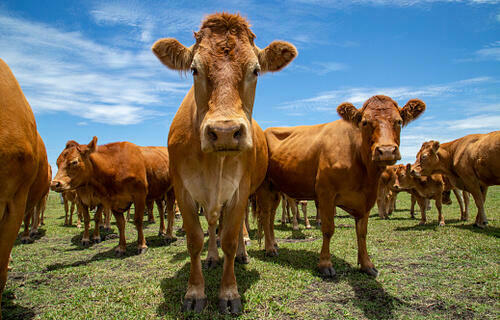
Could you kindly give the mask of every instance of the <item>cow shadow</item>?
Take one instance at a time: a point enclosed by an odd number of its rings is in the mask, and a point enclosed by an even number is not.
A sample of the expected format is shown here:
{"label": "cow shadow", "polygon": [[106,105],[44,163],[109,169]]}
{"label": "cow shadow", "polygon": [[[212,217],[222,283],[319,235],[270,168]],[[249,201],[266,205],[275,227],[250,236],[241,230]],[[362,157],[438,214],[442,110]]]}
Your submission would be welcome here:
{"label": "cow shadow", "polygon": [[[184,266],[173,275],[162,280],[160,286],[163,293],[164,301],[157,308],[156,312],[158,316],[162,317],[179,319],[190,318],[190,314],[182,314],[181,307],[183,302],[183,298],[186,293],[190,270],[190,262],[186,262]],[[203,274],[205,282],[205,291],[208,300],[206,307],[201,315],[192,315],[192,318],[223,319],[228,319],[228,316],[220,315],[217,308],[218,298],[218,292],[222,275],[223,258],[216,268],[207,270],[203,268]],[[246,266],[235,263],[235,275],[237,280],[238,290],[241,296],[243,306],[246,302],[244,294],[250,287],[260,279],[260,275],[258,271],[254,270],[246,270]]]}
{"label": "cow shadow", "polygon": [[[317,264],[320,254],[306,250],[291,250],[287,248],[280,248],[278,257],[266,257],[264,250],[249,250],[248,252],[251,257],[268,263],[272,263],[281,266],[285,266],[297,269],[307,270],[313,275],[318,277],[325,286],[325,292],[328,292],[328,283],[337,283],[345,281],[350,285],[353,290],[355,297],[354,304],[362,311],[366,318],[371,319],[394,319],[394,309],[406,303],[386,292],[382,286],[376,279],[361,272],[342,259],[332,256],[332,260],[333,266],[337,273],[336,277],[330,278],[323,278],[317,270]],[[336,303],[333,299],[332,303]]]}
{"label": "cow shadow", "polygon": [[[39,240],[45,236],[46,234],[46,230],[42,228],[40,228],[39,230],[38,228],[38,233],[33,235],[30,235],[30,242],[26,243],[28,245],[33,243],[38,240]],[[18,234],[18,236],[15,241],[13,246],[15,246],[22,245],[21,238],[21,237],[24,230],[23,228]]]}
{"label": "cow shadow", "polygon": [[491,226],[488,226],[484,229],[483,229],[476,227],[473,223],[471,224],[465,224],[455,225],[452,227],[456,228],[466,230],[473,232],[490,236],[497,238],[500,238],[500,228]]}
{"label": "cow shadow", "polygon": [[9,289],[4,291],[2,295],[2,308],[1,310],[3,318],[1,319],[8,320],[31,319],[35,318],[35,313],[33,309],[22,306],[16,303],[15,292]]}

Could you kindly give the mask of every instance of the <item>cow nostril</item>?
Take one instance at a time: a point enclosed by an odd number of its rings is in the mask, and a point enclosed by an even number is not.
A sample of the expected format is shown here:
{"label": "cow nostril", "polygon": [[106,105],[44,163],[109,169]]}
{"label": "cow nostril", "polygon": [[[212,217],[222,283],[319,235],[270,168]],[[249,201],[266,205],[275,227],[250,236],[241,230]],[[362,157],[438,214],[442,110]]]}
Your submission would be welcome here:
{"label": "cow nostril", "polygon": [[241,130],[237,130],[233,135],[234,140],[235,139],[239,139],[241,136]]}
{"label": "cow nostril", "polygon": [[210,140],[215,141],[217,140],[217,136],[215,132],[209,129],[207,134],[210,139]]}
{"label": "cow nostril", "polygon": [[377,148],[377,152],[381,155],[383,155],[383,150],[382,152],[381,148]]}
{"label": "cow nostril", "polygon": [[394,154],[396,154],[398,149],[396,146],[394,146],[392,152]]}

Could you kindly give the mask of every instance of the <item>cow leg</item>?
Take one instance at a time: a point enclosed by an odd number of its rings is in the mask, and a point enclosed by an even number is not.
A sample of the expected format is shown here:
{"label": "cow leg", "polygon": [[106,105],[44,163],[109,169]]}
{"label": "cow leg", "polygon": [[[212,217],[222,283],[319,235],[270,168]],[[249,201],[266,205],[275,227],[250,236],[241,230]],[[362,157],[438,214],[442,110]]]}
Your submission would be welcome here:
{"label": "cow leg", "polygon": [[[72,226],[73,218],[73,214],[75,207],[75,203],[73,202],[71,202],[70,206],[69,203],[65,203],[65,210],[67,210],[67,206],[69,205],[69,221],[66,221],[65,219],[65,225],[68,226]],[[66,215],[68,215],[68,212],[66,212]]]}
{"label": "cow leg", "polygon": [[[245,231],[246,229],[244,221],[243,221],[239,235],[238,246],[235,260],[239,263],[244,264],[248,264],[250,260],[246,250]],[[248,233],[247,231],[247,235],[248,237]]]}
{"label": "cow leg", "polygon": [[298,210],[296,201],[293,199],[287,198],[288,202],[289,207],[290,206],[292,214],[293,220],[293,230],[299,230],[298,221]]}
{"label": "cow leg", "polygon": [[245,217],[243,227],[243,239],[244,245],[249,246],[251,241],[250,237],[249,236],[250,227],[249,222],[249,217],[250,211],[248,205],[246,206]]}
{"label": "cow leg", "polygon": [[45,225],[44,220],[44,214],[46,209],[46,205],[48,197],[48,192],[45,197],[43,197],[41,204],[40,210],[41,209],[40,221],[40,225]]}
{"label": "cow leg", "polygon": [[315,205],[316,209],[316,218],[317,226],[320,227],[321,225],[321,219],[319,207],[319,202],[316,200],[314,200]]}
{"label": "cow leg", "polygon": [[155,200],[157,207],[159,215],[160,221],[160,223],[158,235],[161,237],[165,237],[166,233],[165,222],[165,210],[162,199],[158,199],[160,200]]}
{"label": "cow leg", "polygon": [[111,214],[110,210],[108,208],[104,208],[103,210],[105,221],[104,226],[104,230],[108,232],[111,231],[111,223],[110,225]]}
{"label": "cow leg", "polygon": [[411,201],[410,214],[412,219],[415,219],[415,215],[414,210],[415,208],[416,198],[412,193],[411,195]]}
{"label": "cow leg", "polygon": [[282,193],[281,200],[282,210],[282,214],[281,225],[285,227],[288,222],[287,217],[287,202],[285,197]]}
{"label": "cow leg", "polygon": [[461,219],[463,222],[464,216],[464,207],[463,200],[460,194],[457,189],[452,189],[453,192],[456,198],[459,205],[461,215]]}
{"label": "cow leg", "polygon": [[467,221],[469,216],[468,212],[469,206],[470,195],[467,191],[463,191],[462,194],[463,194],[464,206],[464,215],[462,221]]}
{"label": "cow leg", "polygon": [[119,244],[115,249],[115,255],[119,257],[125,254],[126,250],[125,228],[125,219],[123,213],[112,210],[113,215],[115,218],[116,222],[119,232]]}
{"label": "cow leg", "polygon": [[41,206],[42,208],[41,203],[42,200],[40,200],[40,201],[35,207],[33,216],[33,220],[31,226],[30,237],[33,237],[37,235],[38,233],[38,229],[40,224]]}
{"label": "cow leg", "polygon": [[381,219],[385,219],[386,217],[385,203],[387,198],[387,195],[386,188],[383,187],[383,184],[380,180],[379,185],[377,191],[377,203],[379,218]]}
{"label": "cow leg", "polygon": [[442,213],[442,193],[438,194],[440,195],[437,195],[435,202],[436,207],[438,211],[438,220],[439,226],[443,226],[445,225],[445,221],[444,216]]}
{"label": "cow leg", "polygon": [[428,205],[428,199],[419,196],[415,196],[417,202],[420,208],[421,212],[421,220],[419,223],[419,225],[424,225],[426,222],[426,209]]}
{"label": "cow leg", "polygon": [[311,227],[310,223],[308,219],[307,212],[307,202],[301,202],[301,208],[304,216],[304,220],[305,228],[307,229],[311,229]]}
{"label": "cow leg", "polygon": [[333,236],[335,228],[334,219],[336,215],[336,208],[334,202],[335,197],[330,194],[326,194],[318,198],[320,211],[320,216],[322,221],[321,225],[321,229],[323,237],[322,248],[321,248],[319,264],[318,265],[319,271],[322,276],[329,277],[334,277],[336,274],[331,261],[330,246],[331,237]]}
{"label": "cow leg", "polygon": [[69,208],[68,199],[67,201],[64,197],[64,201],[65,219],[64,226],[72,225],[72,211],[70,216],[69,214],[69,221],[68,218]]}
{"label": "cow leg", "polygon": [[389,202],[387,210],[387,217],[392,214],[395,209],[396,195],[396,193],[392,192],[391,192],[389,196]]}
{"label": "cow leg", "polygon": [[177,240],[173,235],[173,229],[175,218],[175,213],[174,209],[175,201],[175,196],[173,190],[172,190],[168,192],[167,191],[166,202],[167,222],[167,226],[165,238],[165,242],[168,244]]}
{"label": "cow leg", "polygon": [[6,284],[10,254],[15,241],[25,213],[28,190],[20,190],[14,197],[8,201],[0,201],[0,320],[1,318],[1,305],[2,293]]}
{"label": "cow leg", "polygon": [[205,263],[206,268],[210,269],[214,268],[218,265],[219,261],[219,257],[217,243],[217,234],[216,230],[217,228],[217,224],[215,223],[209,223],[208,230],[209,239],[208,240],[208,250],[207,257]]}
{"label": "cow leg", "polygon": [[146,206],[145,195],[142,195],[135,198],[134,203],[134,221],[137,231],[138,236],[137,241],[137,254],[141,254],[147,252],[147,247],[143,231],[143,218],[145,206]]}
{"label": "cow leg", "polygon": [[153,212],[154,210],[154,201],[151,200],[146,202],[146,208],[148,216],[148,222],[151,223],[155,223],[155,220]]}
{"label": "cow leg", "polygon": [[234,272],[234,266],[235,256],[238,246],[238,241],[243,240],[240,236],[242,233],[242,226],[244,218],[246,201],[240,200],[230,212],[228,210],[224,210],[224,223],[221,231],[221,246],[224,253],[224,259],[223,272],[219,294],[219,303],[218,301],[219,312],[223,314],[229,313],[234,314],[238,314],[242,312],[242,306],[240,296],[238,292],[236,280]]}
{"label": "cow leg", "polygon": [[369,215],[369,210],[360,218],[355,218],[356,224],[356,231],[358,246],[358,263],[361,267],[361,271],[375,277],[378,275],[378,271],[373,264],[369,258],[366,246],[367,227]]}
{"label": "cow leg", "polygon": [[479,186],[478,190],[475,190],[475,192],[471,193],[475,201],[476,205],[478,209],[478,212],[476,216],[475,224],[474,224],[476,227],[483,228],[488,224],[484,208],[484,203],[486,198],[487,190],[488,188],[483,186]]}
{"label": "cow leg", "polygon": [[84,223],[84,231],[81,243],[83,246],[87,246],[90,244],[89,233],[90,218],[88,206],[84,205],[82,205],[82,212]]}
{"label": "cow leg", "polygon": [[95,243],[99,243],[101,242],[100,231],[100,226],[102,218],[103,206],[101,205],[99,205],[94,215],[95,228],[94,228],[92,240]]}
{"label": "cow leg", "polygon": [[80,205],[77,202],[76,206],[77,220],[77,227],[78,229],[81,228],[81,222],[83,219],[83,211]]}
{"label": "cow leg", "polygon": [[268,183],[263,183],[256,192],[257,208],[257,212],[259,224],[259,231],[264,230],[266,256],[277,256],[278,254],[276,242],[274,236],[274,216],[276,212],[276,209],[279,204],[280,199],[280,195],[277,191],[272,191]]}
{"label": "cow leg", "polygon": [[22,234],[21,235],[21,242],[24,244],[32,243],[34,241],[30,238],[29,231],[31,220],[34,214],[34,208],[33,208],[24,213],[24,229]]}

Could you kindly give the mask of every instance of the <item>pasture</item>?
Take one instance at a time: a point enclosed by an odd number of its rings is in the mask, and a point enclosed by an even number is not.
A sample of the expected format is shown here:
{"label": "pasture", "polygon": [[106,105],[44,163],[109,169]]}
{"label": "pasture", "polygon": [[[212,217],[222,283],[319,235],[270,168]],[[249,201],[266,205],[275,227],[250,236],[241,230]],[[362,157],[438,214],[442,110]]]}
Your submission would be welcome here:
{"label": "pasture", "polygon": [[[357,250],[354,220],[342,210],[338,210],[335,233],[332,239],[332,259],[337,275],[333,280],[320,278],[317,267],[322,234],[315,226],[315,210],[313,202],[309,202],[308,210],[313,229],[307,231],[301,223],[299,231],[292,231],[291,226],[280,227],[281,206],[276,217],[276,235],[280,248],[278,257],[268,258],[257,244],[255,222],[251,230],[252,244],[247,249],[251,259],[248,265],[236,265],[236,276],[244,307],[242,319],[498,319],[500,315],[500,187],[491,187],[486,202],[489,225],[485,231],[471,226],[477,211],[472,200],[469,221],[465,223],[459,221],[460,214],[456,200],[452,195],[453,205],[442,207],[446,222],[446,227],[437,227],[437,212],[434,206],[428,214],[429,224],[418,226],[418,219],[410,219],[408,194],[402,193],[398,198],[396,211],[389,220],[379,220],[375,206],[371,214],[368,229],[367,249],[380,275],[375,279],[359,272],[356,264]],[[104,241],[86,248],[79,245],[83,230],[75,227],[64,227],[64,211],[57,194],[51,192],[46,213],[45,226],[41,227],[42,234],[33,244],[22,244],[17,240],[12,252],[14,259],[3,298],[2,312],[5,319],[174,319],[188,317],[199,319],[225,318],[217,312],[217,295],[222,266],[204,272],[209,303],[204,312],[198,315],[183,315],[181,311],[182,299],[186,291],[190,263],[186,248],[185,236],[178,232],[181,224],[180,218],[176,220],[177,241],[165,247],[157,235],[159,225],[155,207],[156,224],[145,224],[145,233],[149,249],[145,255],[136,256],[136,231],[132,222],[127,223],[127,255],[116,259],[113,250],[118,243],[116,225],[111,233],[102,233]],[[200,218],[206,231],[206,218]],[[206,256],[206,245],[202,257]]]}

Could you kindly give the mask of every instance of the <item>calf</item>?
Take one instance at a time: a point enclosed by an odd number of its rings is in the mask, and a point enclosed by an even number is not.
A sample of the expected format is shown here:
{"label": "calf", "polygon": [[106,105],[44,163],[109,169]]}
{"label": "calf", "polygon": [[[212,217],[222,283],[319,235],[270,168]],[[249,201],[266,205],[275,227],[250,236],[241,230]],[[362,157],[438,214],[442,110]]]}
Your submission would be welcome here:
{"label": "calf", "polygon": [[82,218],[80,209],[77,206],[77,195],[76,191],[72,190],[69,191],[61,192],[63,199],[65,214],[65,220],[64,225],[67,226],[72,226],[73,218],[73,213],[76,206],[77,220],[77,228],[81,228],[81,220]]}
{"label": "calf", "polygon": [[[262,130],[252,118],[252,112],[257,81],[261,73],[283,69],[298,53],[290,43],[280,41],[274,42],[264,49],[259,49],[254,43],[255,37],[245,19],[238,15],[224,13],[207,16],[195,36],[196,43],[188,49],[175,39],[159,39],[152,49],[161,62],[171,69],[182,71],[190,70],[193,76],[194,84],[185,97],[171,124],[168,139],[170,166],[175,193],[183,219],[191,262],[191,266],[187,292],[184,299],[183,310],[200,312],[206,304],[200,254],[203,246],[203,234],[198,215],[198,205],[202,208],[209,225],[210,239],[215,239],[215,228],[220,215],[224,215],[224,222],[220,232],[222,249],[225,257],[219,297],[219,310],[223,313],[241,313],[242,307],[234,273],[234,264],[237,248],[243,248],[242,226],[249,197],[264,179],[267,166],[267,144]],[[209,251],[207,260],[219,260],[215,241],[209,241]],[[237,255],[243,258],[246,254],[243,249]]]}
{"label": "calf", "polygon": [[399,191],[393,188],[396,177],[396,171],[404,165],[399,164],[397,165],[387,166],[385,170],[382,173],[379,180],[377,195],[377,203],[379,214],[380,219],[387,219],[394,209],[395,205],[396,198]]}
{"label": "calf", "polygon": [[322,275],[331,277],[335,275],[330,257],[330,240],[334,231],[334,220],[337,205],[355,217],[358,248],[358,261],[363,271],[375,277],[378,273],[370,259],[366,247],[366,238],[369,213],[376,201],[379,178],[387,165],[391,165],[401,158],[399,153],[400,133],[401,128],[420,115],[425,109],[425,104],[417,99],[411,100],[401,109],[395,101],[386,96],[378,95],[367,100],[360,111],[349,103],[341,103],[336,110],[343,119],[331,123],[309,126],[269,128],[265,131],[269,152],[269,166],[265,182],[257,191],[258,210],[263,217],[259,219],[264,226],[266,254],[277,255],[273,229],[275,201],[277,192],[281,191],[298,200],[318,200],[323,238],[323,243],[320,255],[319,269]]}
{"label": "calf", "polygon": [[57,160],[58,171],[51,185],[52,189],[57,192],[61,192],[69,190],[76,190],[82,206],[85,223],[84,240],[88,233],[88,206],[93,204],[98,205],[98,211],[95,215],[96,219],[94,240],[99,241],[96,235],[98,231],[101,213],[104,208],[111,210],[116,220],[120,235],[119,246],[114,250],[119,256],[125,253],[126,249],[124,212],[134,203],[135,210],[134,219],[138,234],[137,249],[139,254],[146,251],[147,247],[143,232],[143,218],[148,185],[146,175],[145,160],[138,146],[129,142],[118,142],[97,146],[97,137],[94,137],[88,145],[81,145],[74,141],[69,141]]}
{"label": "calf", "polygon": [[46,192],[48,164],[45,146],[38,132],[34,115],[16,79],[5,62],[0,59],[0,166],[0,299],[0,319],[2,318],[1,311],[1,305],[2,293],[6,283],[10,254],[24,216],[32,213],[35,206],[42,199]]}
{"label": "calf", "polygon": [[444,174],[449,178],[452,185],[467,192],[471,193],[475,201],[478,211],[474,225],[481,228],[485,227],[487,223],[487,219],[484,207],[487,191],[489,186],[500,184],[500,131],[496,131],[486,134],[471,134],[447,143],[440,144],[439,142],[435,141],[424,142],[412,167],[412,169],[416,175],[431,175],[435,173],[440,173]]}

